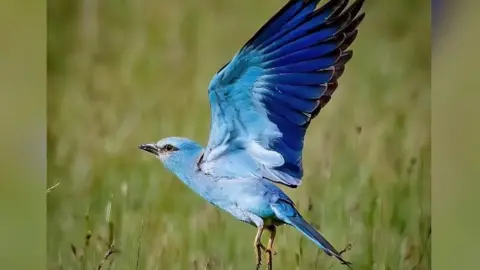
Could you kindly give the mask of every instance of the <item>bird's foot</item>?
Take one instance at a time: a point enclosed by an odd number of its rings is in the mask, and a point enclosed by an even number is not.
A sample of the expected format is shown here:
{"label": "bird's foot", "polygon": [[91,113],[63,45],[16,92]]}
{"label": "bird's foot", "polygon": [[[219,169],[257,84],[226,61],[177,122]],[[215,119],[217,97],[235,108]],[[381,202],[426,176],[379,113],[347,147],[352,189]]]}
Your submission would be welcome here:
{"label": "bird's foot", "polygon": [[275,256],[276,255],[278,255],[278,253],[272,249],[269,249],[262,244],[260,243],[259,242],[258,246],[262,251],[268,254],[271,254]]}
{"label": "bird's foot", "polygon": [[262,262],[262,255],[261,251],[263,250],[264,252],[266,249],[266,248],[262,243],[258,241],[255,246],[256,248],[256,263],[257,261],[256,268],[257,270],[260,269],[261,265],[262,265],[261,260]]}
{"label": "bird's foot", "polygon": [[268,270],[272,270],[273,268],[272,263],[273,265],[273,260],[272,255],[275,255],[274,251],[270,249],[266,249],[266,252],[265,250],[267,257],[267,268]]}
{"label": "bird's foot", "polygon": [[271,249],[266,249],[265,252],[268,253],[272,254],[274,256],[278,255],[278,254],[275,250]]}
{"label": "bird's foot", "polygon": [[257,248],[260,249],[265,252],[267,251],[267,248],[260,242],[257,243]]}

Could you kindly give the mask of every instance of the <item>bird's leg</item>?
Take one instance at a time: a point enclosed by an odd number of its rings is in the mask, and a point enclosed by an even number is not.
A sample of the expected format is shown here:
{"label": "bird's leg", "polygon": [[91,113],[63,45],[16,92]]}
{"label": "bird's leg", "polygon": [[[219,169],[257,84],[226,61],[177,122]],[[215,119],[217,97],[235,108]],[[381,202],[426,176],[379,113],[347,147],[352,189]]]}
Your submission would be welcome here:
{"label": "bird's leg", "polygon": [[276,233],[276,227],[274,226],[270,226],[272,227],[268,227],[268,229],[270,233],[270,235],[266,250],[267,260],[267,266],[268,270],[272,270],[273,268],[273,259],[272,257],[275,253],[276,254],[273,250],[273,245]]}
{"label": "bird's leg", "polygon": [[264,228],[263,226],[259,226],[257,232],[254,242],[254,245],[256,257],[257,264],[256,267],[257,270],[260,268],[261,264],[262,255],[261,250],[266,250],[266,249],[261,242],[261,238]]}

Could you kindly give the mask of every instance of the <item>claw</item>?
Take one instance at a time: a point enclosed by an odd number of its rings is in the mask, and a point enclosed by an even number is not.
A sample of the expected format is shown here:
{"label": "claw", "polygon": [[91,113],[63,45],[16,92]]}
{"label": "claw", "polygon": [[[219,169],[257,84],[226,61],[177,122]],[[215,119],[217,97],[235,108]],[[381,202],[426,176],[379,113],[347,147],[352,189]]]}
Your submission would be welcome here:
{"label": "claw", "polygon": [[267,252],[268,249],[261,243],[259,243],[261,242],[257,243],[257,247],[261,248],[263,250],[261,251]]}
{"label": "claw", "polygon": [[276,250],[266,248],[262,248],[265,253],[270,253],[275,256],[279,254],[275,251]]}
{"label": "claw", "polygon": [[273,269],[272,262],[273,261],[272,258],[272,250],[268,249],[266,250],[267,258],[267,268],[268,270],[272,270]]}
{"label": "claw", "polygon": [[260,252],[260,248],[259,244],[256,248],[256,269],[258,270],[262,264],[261,262],[262,258],[261,251]]}
{"label": "claw", "polygon": [[257,264],[256,265],[256,269],[259,270],[262,264],[261,265],[262,256],[261,251],[262,251],[266,253],[267,261],[267,268],[268,270],[272,270],[273,268],[272,263],[273,265],[272,255],[278,255],[276,254],[278,253],[273,250],[273,243],[275,236],[276,232],[275,227],[267,228],[270,232],[270,238],[267,247],[264,246],[261,242],[261,236],[264,228],[263,227],[259,227],[255,238],[254,247],[255,245],[256,260]]}

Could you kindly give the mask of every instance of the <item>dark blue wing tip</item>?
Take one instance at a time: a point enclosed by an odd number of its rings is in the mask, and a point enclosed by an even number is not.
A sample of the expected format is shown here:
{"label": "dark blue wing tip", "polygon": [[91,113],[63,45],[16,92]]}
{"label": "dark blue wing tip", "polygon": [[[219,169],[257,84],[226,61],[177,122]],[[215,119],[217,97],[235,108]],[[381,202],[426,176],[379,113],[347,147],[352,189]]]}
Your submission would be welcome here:
{"label": "dark blue wing tip", "polygon": [[[346,63],[352,59],[353,53],[350,48],[357,36],[358,32],[357,28],[364,18],[365,14],[360,12],[365,0],[357,0],[350,4],[348,0],[331,0],[317,8],[319,0],[290,0],[250,38],[237,55],[241,59],[252,60],[256,68],[261,69],[261,74],[256,74],[262,77],[257,86],[262,88],[261,99],[262,104],[268,112],[268,119],[275,124],[283,136],[277,141],[271,144],[271,148],[281,154],[285,160],[285,164],[275,169],[300,180],[304,173],[299,158],[302,154],[304,136],[310,123],[329,102],[338,85],[338,80],[344,73]],[[294,188],[299,185],[288,185]]]}
{"label": "dark blue wing tip", "polygon": [[278,20],[282,20],[282,16],[284,17],[283,20],[287,20],[296,15],[298,11],[304,8],[308,4],[312,2],[318,0],[290,0],[261,27],[247,42],[244,47],[250,47],[254,42],[258,42],[259,39],[266,38],[261,36],[270,30],[268,28]]}

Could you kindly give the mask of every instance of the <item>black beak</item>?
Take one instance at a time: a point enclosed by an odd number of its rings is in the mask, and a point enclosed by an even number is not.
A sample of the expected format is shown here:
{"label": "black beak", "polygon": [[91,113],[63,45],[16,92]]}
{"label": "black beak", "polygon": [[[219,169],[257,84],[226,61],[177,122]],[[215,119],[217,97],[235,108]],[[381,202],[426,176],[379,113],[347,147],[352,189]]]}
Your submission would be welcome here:
{"label": "black beak", "polygon": [[158,155],[159,153],[157,146],[154,144],[144,144],[139,146],[139,149],[146,151],[155,155]]}

